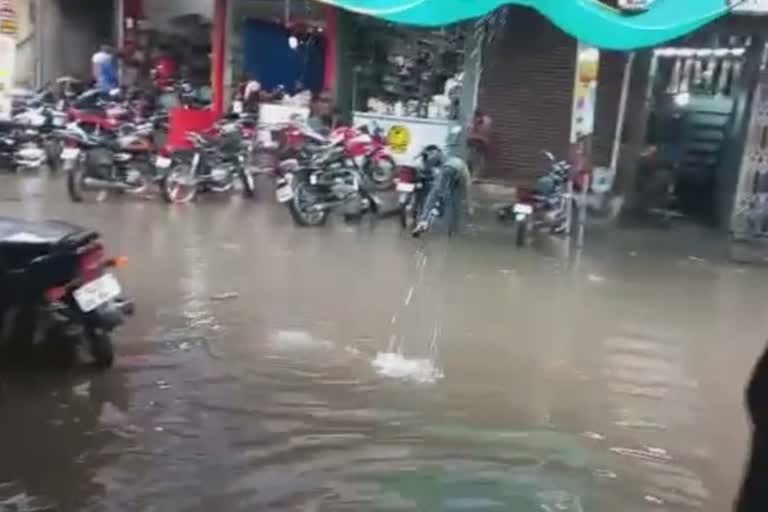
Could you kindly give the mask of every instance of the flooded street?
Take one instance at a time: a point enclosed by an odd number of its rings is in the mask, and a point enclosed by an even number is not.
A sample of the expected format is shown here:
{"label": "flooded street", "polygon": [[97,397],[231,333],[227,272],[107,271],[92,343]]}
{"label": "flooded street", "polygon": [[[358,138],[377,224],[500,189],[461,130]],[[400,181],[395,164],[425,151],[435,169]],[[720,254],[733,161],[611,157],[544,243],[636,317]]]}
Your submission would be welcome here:
{"label": "flooded street", "polygon": [[682,240],[673,233],[625,233],[613,240],[593,239],[582,257],[565,260],[549,249],[515,249],[511,232],[489,228],[452,242],[433,237],[418,241],[403,236],[394,218],[348,226],[339,221],[323,229],[296,229],[287,211],[265,198],[255,202],[206,198],[187,207],[169,207],[157,200],[71,205],[61,178],[0,178],[0,215],[65,219],[99,229],[111,251],[129,256],[130,264],[118,274],[128,294],[137,302],[137,315],[117,332],[118,361],[107,373],[6,370],[0,377],[0,510],[283,511],[454,511],[577,512],[728,511],[738,484],[747,445],[747,424],[742,402],[743,386],[768,334],[768,273],[760,268],[733,266],[704,251],[708,240]]}

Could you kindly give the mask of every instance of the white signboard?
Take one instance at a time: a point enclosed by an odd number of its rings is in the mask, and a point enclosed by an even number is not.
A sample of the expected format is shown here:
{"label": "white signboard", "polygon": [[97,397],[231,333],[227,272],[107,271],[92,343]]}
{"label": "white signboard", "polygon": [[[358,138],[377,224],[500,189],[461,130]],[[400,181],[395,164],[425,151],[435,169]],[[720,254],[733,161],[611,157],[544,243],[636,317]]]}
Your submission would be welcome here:
{"label": "white signboard", "polygon": [[355,127],[366,125],[370,128],[377,126],[382,129],[393,158],[398,165],[412,165],[415,159],[424,148],[429,145],[436,145],[441,148],[445,148],[450,132],[450,128],[457,123],[445,120],[403,117],[370,113],[354,112],[353,123]]}
{"label": "white signboard", "polygon": [[630,11],[643,11],[648,9],[654,0],[618,0],[618,6],[621,10]]}
{"label": "white signboard", "polygon": [[15,57],[16,49],[16,42],[14,37],[6,35],[0,35],[0,119],[7,120],[11,118],[12,114],[12,94],[14,83]]}
{"label": "white signboard", "polygon": [[734,12],[738,13],[753,14],[768,14],[768,0],[729,0],[728,3]]}

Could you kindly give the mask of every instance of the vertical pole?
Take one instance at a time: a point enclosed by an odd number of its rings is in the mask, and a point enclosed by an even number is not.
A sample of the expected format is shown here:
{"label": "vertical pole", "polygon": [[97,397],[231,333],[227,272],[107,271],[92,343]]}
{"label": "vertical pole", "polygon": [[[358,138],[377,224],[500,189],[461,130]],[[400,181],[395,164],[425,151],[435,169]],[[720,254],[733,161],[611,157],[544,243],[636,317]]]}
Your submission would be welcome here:
{"label": "vertical pole", "polygon": [[617,171],[618,162],[620,154],[621,144],[624,132],[624,123],[625,119],[633,66],[635,53],[631,52],[628,56],[626,62],[622,81],[622,85],[613,144],[611,156],[610,168],[615,175]]}
{"label": "vertical pole", "polygon": [[212,75],[211,80],[213,100],[212,103],[212,112],[215,117],[220,117],[223,112],[224,102],[224,75],[226,51],[225,50],[227,18],[227,6],[228,0],[215,0],[212,33],[212,54],[211,71]]}
{"label": "vertical pole", "polygon": [[332,91],[334,87],[336,76],[336,51],[337,37],[336,8],[331,5],[325,5],[325,19],[326,23],[325,32],[325,62],[323,87],[325,90]]}
{"label": "vertical pole", "polygon": [[[127,20],[125,8],[125,0],[113,0],[113,10],[115,14],[115,18],[113,21],[115,33],[116,47],[118,51],[122,53],[126,47],[126,41],[125,32]],[[124,62],[121,58],[118,62],[119,83],[124,85]]]}
{"label": "vertical pole", "polygon": [[[576,50],[576,61],[574,79],[572,114],[570,141],[571,147],[572,175],[571,179],[578,179],[583,190],[577,201],[579,207],[578,228],[578,238],[577,242],[579,247],[583,246],[588,194],[591,179],[592,161],[592,143],[594,128],[594,116],[596,100],[599,63],[600,54],[597,48],[587,45],[579,41]],[[575,199],[573,195],[568,195],[567,202]],[[568,236],[571,234],[569,218]]]}

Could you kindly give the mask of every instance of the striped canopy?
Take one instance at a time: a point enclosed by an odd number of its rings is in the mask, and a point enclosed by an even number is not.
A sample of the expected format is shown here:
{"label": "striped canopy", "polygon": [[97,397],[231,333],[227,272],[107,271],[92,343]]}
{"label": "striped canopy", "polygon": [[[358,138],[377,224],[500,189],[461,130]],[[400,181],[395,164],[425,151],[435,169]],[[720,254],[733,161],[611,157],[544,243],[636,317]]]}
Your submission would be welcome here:
{"label": "striped canopy", "polygon": [[533,8],[548,18],[563,31],[588,44],[606,49],[629,50],[658,45],[685,35],[729,12],[727,0],[655,0],[647,11],[636,14],[623,13],[594,0],[318,0],[325,3],[356,12],[373,16],[394,22],[423,26],[439,26],[482,16],[503,5],[514,4]]}

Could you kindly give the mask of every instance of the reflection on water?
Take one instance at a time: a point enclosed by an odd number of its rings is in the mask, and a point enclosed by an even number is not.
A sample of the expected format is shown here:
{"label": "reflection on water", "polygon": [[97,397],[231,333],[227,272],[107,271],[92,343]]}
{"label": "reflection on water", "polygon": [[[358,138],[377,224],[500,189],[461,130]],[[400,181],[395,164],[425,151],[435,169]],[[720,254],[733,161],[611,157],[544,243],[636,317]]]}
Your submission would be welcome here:
{"label": "reflection on water", "polygon": [[271,205],[212,199],[177,209],[153,202],[127,201],[96,205],[72,205],[65,201],[62,183],[0,178],[0,214],[17,214],[20,203],[31,217],[62,217],[92,225],[103,231],[110,248],[128,255],[132,264],[120,277],[139,305],[138,315],[119,334],[120,364],[109,374],[42,375],[23,371],[0,370],[0,510],[106,510],[443,511],[720,511],[729,509],[744,454],[746,431],[740,392],[768,325],[763,291],[767,280],[762,270],[733,268],[695,249],[705,243],[636,234],[594,241],[585,255],[565,261],[560,250],[514,250],[509,233],[483,228],[465,240],[416,242],[401,235],[393,221],[306,231],[292,227],[286,211]]}

